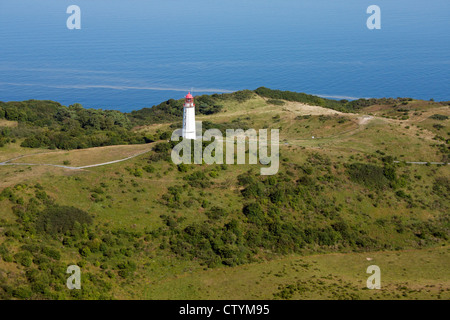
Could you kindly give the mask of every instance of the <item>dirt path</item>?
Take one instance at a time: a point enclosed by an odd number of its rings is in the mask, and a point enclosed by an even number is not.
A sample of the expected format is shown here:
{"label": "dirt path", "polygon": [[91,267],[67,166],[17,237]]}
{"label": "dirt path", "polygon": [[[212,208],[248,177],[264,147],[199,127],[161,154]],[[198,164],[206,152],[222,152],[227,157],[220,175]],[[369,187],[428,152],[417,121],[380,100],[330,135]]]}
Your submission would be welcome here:
{"label": "dirt path", "polygon": [[[429,164],[427,163],[434,165],[449,165],[450,163],[440,162],[419,162],[409,161],[405,161],[405,163],[409,164],[413,164],[424,165]],[[402,161],[392,161],[395,163],[399,163]]]}
{"label": "dirt path", "polygon": [[[11,165],[15,165],[36,166],[41,165],[46,166],[50,166],[68,169],[71,170],[80,170],[88,168],[102,166],[111,164],[125,161],[136,157],[149,152],[152,150],[150,149],[128,157],[122,159],[110,161],[102,163],[95,164],[83,166],[77,166],[79,167],[60,165],[53,164],[49,164],[21,163],[15,163],[11,162],[11,161],[26,157],[31,155],[26,155],[14,158],[0,163],[0,166]],[[36,155],[37,154],[32,154],[32,155]],[[40,153],[38,154],[42,154],[44,153]]]}

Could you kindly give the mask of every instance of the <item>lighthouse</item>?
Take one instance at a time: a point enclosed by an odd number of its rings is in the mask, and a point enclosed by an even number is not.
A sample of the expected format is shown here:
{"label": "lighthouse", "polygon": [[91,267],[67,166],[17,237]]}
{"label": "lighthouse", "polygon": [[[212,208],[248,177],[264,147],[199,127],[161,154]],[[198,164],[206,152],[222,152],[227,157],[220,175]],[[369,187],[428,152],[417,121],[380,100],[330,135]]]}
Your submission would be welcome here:
{"label": "lighthouse", "polygon": [[195,140],[196,138],[195,115],[195,105],[193,101],[193,97],[190,92],[186,95],[185,100],[185,102],[183,106],[183,122],[182,137],[185,139],[190,139]]}

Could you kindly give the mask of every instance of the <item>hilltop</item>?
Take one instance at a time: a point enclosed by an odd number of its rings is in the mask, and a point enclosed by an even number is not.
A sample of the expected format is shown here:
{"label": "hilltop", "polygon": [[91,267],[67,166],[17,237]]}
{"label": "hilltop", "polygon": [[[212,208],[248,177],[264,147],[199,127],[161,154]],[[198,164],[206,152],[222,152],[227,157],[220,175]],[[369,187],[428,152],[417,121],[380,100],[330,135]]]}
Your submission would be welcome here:
{"label": "hilltop", "polygon": [[[0,102],[0,195],[0,298],[28,299],[166,298],[171,299],[211,298],[232,299],[239,291],[239,298],[290,299],[449,298],[449,197],[450,185],[449,158],[449,103],[401,98],[331,100],[300,93],[259,88],[226,94],[196,96],[197,120],[203,121],[203,128],[280,129],[280,172],[273,176],[259,176],[259,165],[174,165],[168,155],[174,143],[168,141],[173,130],[181,126],[182,100],[169,100],[155,106],[125,114],[117,111],[86,109],[77,104],[67,107],[51,101]],[[365,267],[377,263],[383,268],[385,291],[365,290]],[[71,264],[80,265],[83,275],[82,290],[67,290],[65,268]]]}

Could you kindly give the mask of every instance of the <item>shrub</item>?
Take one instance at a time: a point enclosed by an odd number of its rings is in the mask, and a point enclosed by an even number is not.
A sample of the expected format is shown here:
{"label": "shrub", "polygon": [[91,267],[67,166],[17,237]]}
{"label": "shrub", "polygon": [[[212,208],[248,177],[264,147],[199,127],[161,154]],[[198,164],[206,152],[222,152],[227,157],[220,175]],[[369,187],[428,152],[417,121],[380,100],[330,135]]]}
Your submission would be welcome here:
{"label": "shrub", "polygon": [[268,99],[267,102],[269,104],[281,106],[285,104],[285,102],[281,100],[275,99]]}
{"label": "shrub", "polygon": [[396,197],[397,196],[401,198],[411,198],[411,196],[407,194],[402,190],[398,190],[396,193]]}
{"label": "shrub", "polygon": [[215,178],[217,178],[219,175],[217,171],[213,170],[209,172],[210,177]]}
{"label": "shrub", "polygon": [[32,263],[32,257],[30,253],[26,251],[24,252],[20,252],[14,255],[14,257],[17,263],[21,264],[21,265],[26,267],[30,267]]}
{"label": "shrub", "polygon": [[439,120],[445,120],[449,119],[449,117],[445,115],[437,114],[435,114],[429,117],[430,119]]}
{"label": "shrub", "polygon": [[151,173],[155,172],[155,168],[151,165],[146,165],[148,166],[144,166],[142,169],[147,172],[150,173]]}
{"label": "shrub", "polygon": [[248,204],[243,207],[243,211],[244,215],[248,217],[251,221],[256,221],[261,219],[264,215],[264,213],[261,206],[257,202],[253,202],[249,204]]}
{"label": "shrub", "polygon": [[84,257],[88,257],[91,253],[91,249],[90,251],[89,247],[83,247],[79,250],[80,254]]}
{"label": "shrub", "polygon": [[434,124],[433,127],[438,130],[441,130],[442,129],[446,127],[440,124]]}
{"label": "shrub", "polygon": [[123,278],[126,278],[132,275],[137,268],[137,266],[134,262],[130,261],[126,261],[128,262],[123,262],[118,264],[117,267],[119,270],[118,274]]}
{"label": "shrub", "polygon": [[21,286],[14,289],[12,294],[14,298],[15,297],[21,299],[27,299],[31,297],[32,296],[32,292],[30,288],[29,287]]}
{"label": "shrub", "polygon": [[191,174],[187,176],[184,177],[192,187],[201,188],[206,188],[210,187],[212,183],[203,171],[196,171]]}
{"label": "shrub", "polygon": [[223,209],[223,208],[216,206],[214,206],[205,212],[205,213],[209,219],[213,220],[217,220],[226,216],[227,214],[226,210]]}
{"label": "shrub", "polygon": [[55,260],[60,260],[61,256],[60,252],[57,250],[52,248],[46,247],[41,251],[46,255],[46,256],[51,258]]}
{"label": "shrub", "polygon": [[63,234],[67,232],[75,232],[77,224],[81,225],[85,224],[88,225],[92,223],[92,217],[86,212],[80,209],[70,206],[63,206],[53,205],[44,210],[39,217],[36,223],[36,229],[41,232],[46,232],[50,234]]}
{"label": "shrub", "polygon": [[437,195],[444,198],[450,198],[450,179],[447,177],[443,176],[435,178],[433,185],[433,192]]}
{"label": "shrub", "polygon": [[[360,184],[368,188],[382,189],[389,185],[389,181],[384,174],[384,168],[369,164],[355,163],[353,164],[347,165],[347,171],[349,175],[351,180]],[[391,174],[391,172],[388,173]]]}
{"label": "shrub", "polygon": [[171,145],[170,144],[166,142],[164,142],[156,144],[154,148],[153,149],[154,152],[159,153],[166,153],[171,149]]}

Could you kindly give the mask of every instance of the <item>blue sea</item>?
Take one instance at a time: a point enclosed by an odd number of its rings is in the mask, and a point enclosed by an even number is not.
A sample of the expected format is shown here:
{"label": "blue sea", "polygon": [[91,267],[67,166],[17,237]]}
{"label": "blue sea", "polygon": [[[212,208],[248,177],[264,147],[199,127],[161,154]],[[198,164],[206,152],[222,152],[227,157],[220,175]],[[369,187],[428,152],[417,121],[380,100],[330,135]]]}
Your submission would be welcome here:
{"label": "blue sea", "polygon": [[[304,92],[339,99],[351,99],[365,97],[409,97],[421,99],[450,100],[450,0],[250,0],[117,0],[0,0],[0,101],[12,101],[32,99],[48,99],[58,101],[65,105],[80,103],[85,107],[130,111],[154,105],[171,98],[181,98],[190,90],[195,95],[207,93],[221,93],[264,86],[269,88]],[[369,30],[366,25],[368,6],[377,4],[381,10],[381,30]],[[68,5],[78,5],[81,11],[81,30],[69,30],[65,24],[70,15],[66,12]]]}

